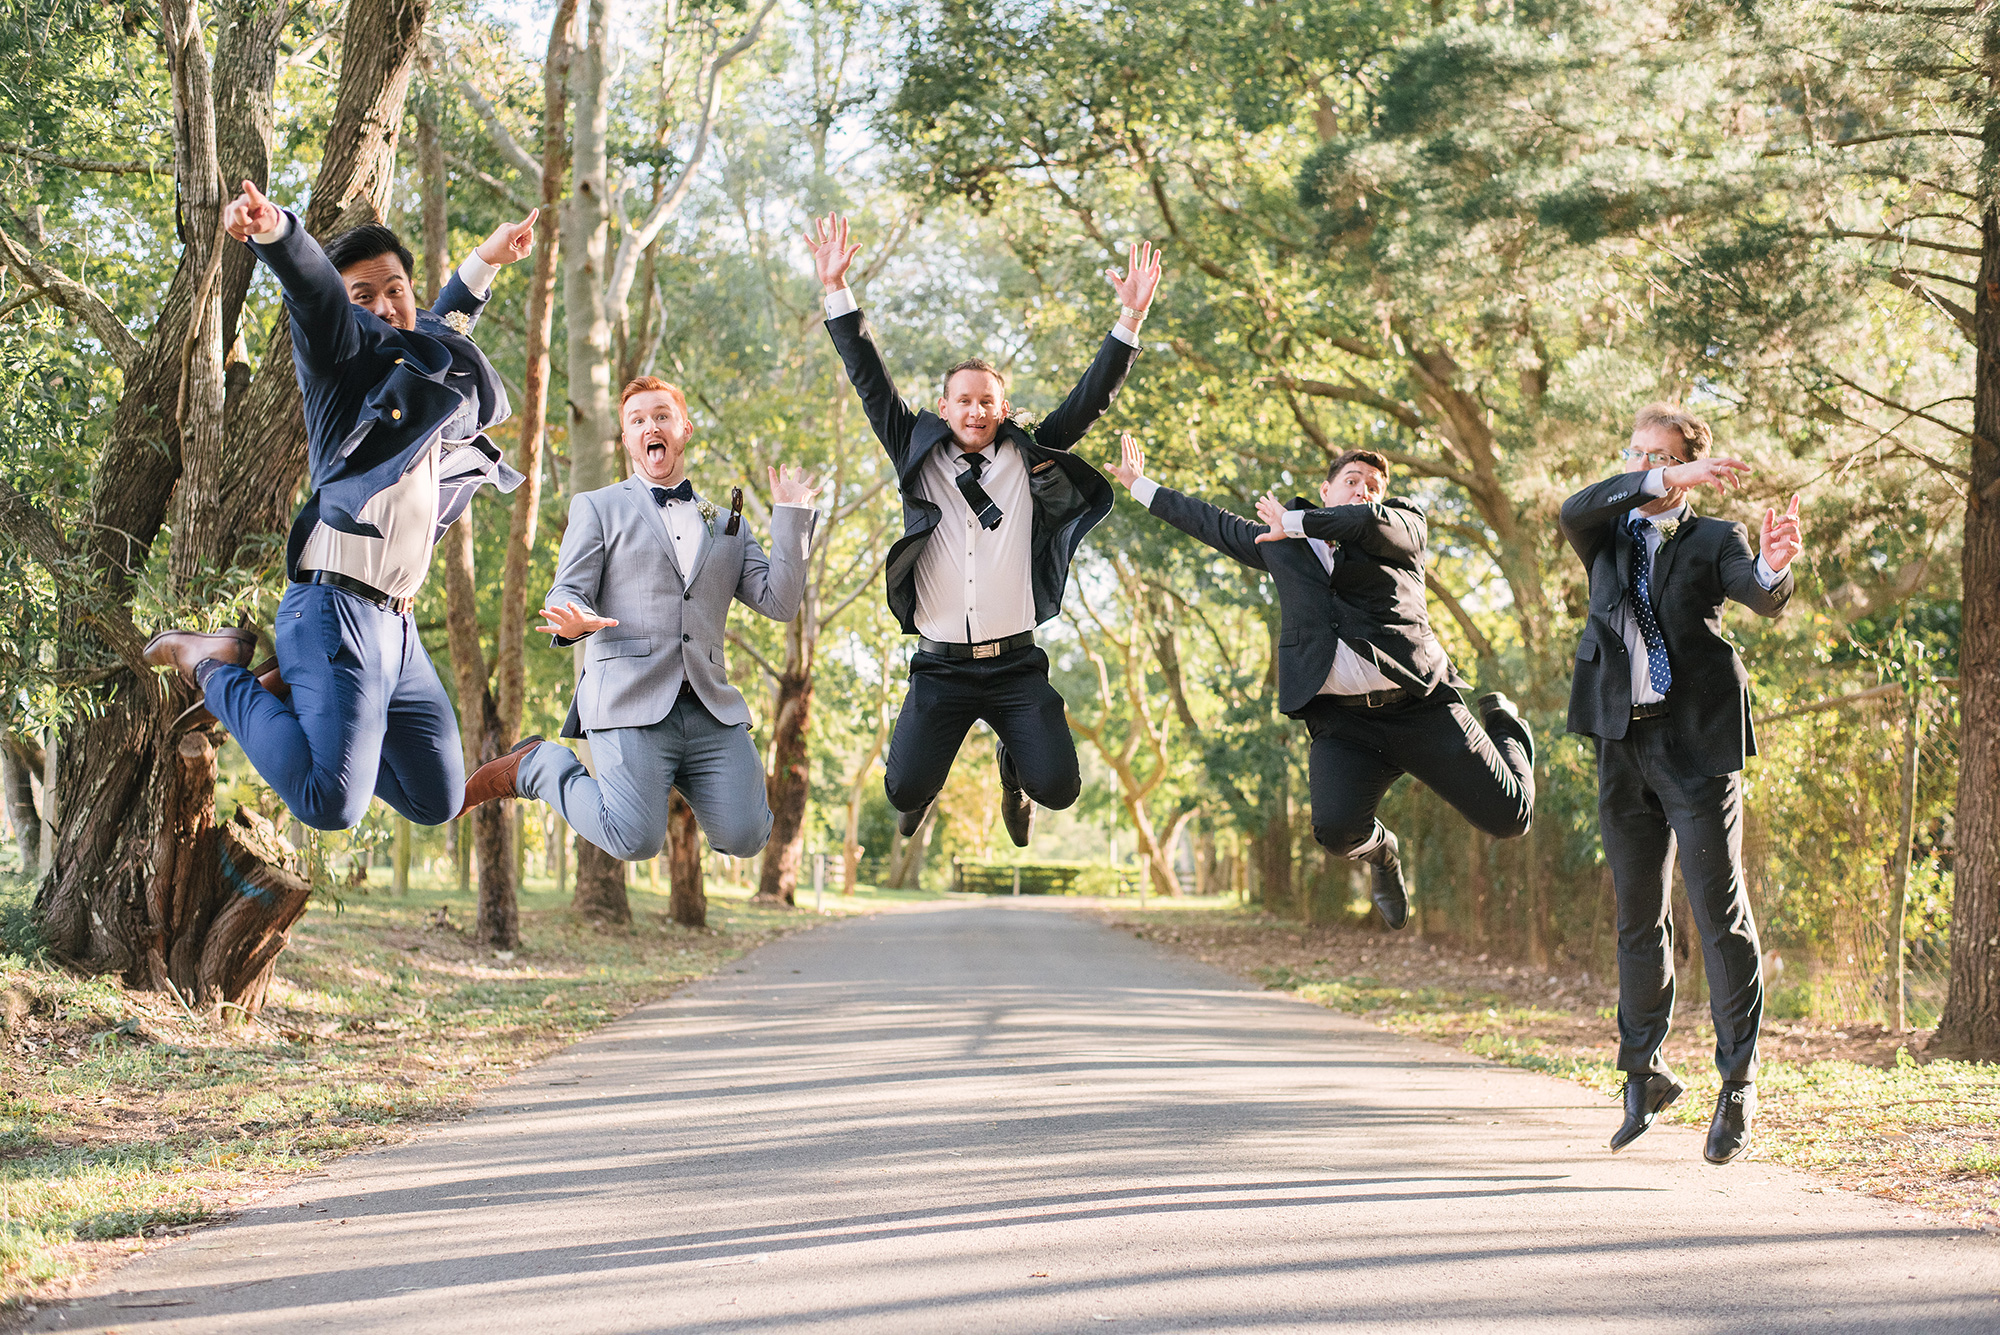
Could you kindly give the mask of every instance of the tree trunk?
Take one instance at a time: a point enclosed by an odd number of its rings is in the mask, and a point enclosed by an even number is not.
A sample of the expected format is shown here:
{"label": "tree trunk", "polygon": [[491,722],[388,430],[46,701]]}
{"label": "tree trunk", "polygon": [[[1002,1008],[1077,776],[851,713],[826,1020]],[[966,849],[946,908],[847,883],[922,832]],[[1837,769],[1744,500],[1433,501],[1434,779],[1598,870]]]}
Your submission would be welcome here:
{"label": "tree trunk", "polygon": [[939,822],[939,807],[934,801],[927,811],[917,831],[892,852],[889,867],[885,873],[885,880],[889,888],[902,889],[920,889],[922,872],[929,843]]}
{"label": "tree trunk", "polygon": [[669,910],[673,921],[683,926],[700,928],[706,926],[706,906],[701,855],[701,835],[692,807],[676,788],[670,795],[669,856],[670,887]]}
{"label": "tree trunk", "polygon": [[[473,512],[469,511],[448,529],[441,545],[445,565],[447,635],[458,699],[461,737],[467,774],[503,753],[502,733],[480,636],[474,563]],[[519,944],[512,799],[500,799],[483,805],[472,812],[469,832],[461,816],[460,840],[470,835],[472,860],[477,876],[476,938],[487,946],[511,950]]]}
{"label": "tree trunk", "polygon": [[[2000,216],[1989,206],[1982,218],[1982,255],[1974,302],[1976,360],[1969,484],[1962,558],[1962,627],[1959,666],[1962,717],[1955,827],[1954,889],[1951,928],[1951,971],[1947,997],[1931,1052],[1980,1062],[2000,1059]],[[1991,117],[1987,132],[1987,176],[2000,136],[2000,117]]]}
{"label": "tree trunk", "polygon": [[[773,770],[767,784],[774,820],[772,832],[766,847],[758,900],[793,905],[805,837],[805,820],[810,792],[809,726],[813,686],[811,661],[806,657],[796,669],[789,660],[777,686],[773,725]],[[799,639],[801,627],[796,623],[788,629],[788,638]]]}
{"label": "tree trunk", "polygon": [[[232,567],[241,543],[282,525],[303,468],[304,440],[286,327],[281,317],[258,374],[236,394],[223,365],[252,265],[218,230],[224,186],[269,175],[270,103],[285,7],[235,0],[217,10],[217,51],[210,71],[196,15],[178,4],[161,11],[174,77],[176,183],[185,250],[144,345],[123,366],[122,388],[93,483],[91,516],[71,560],[56,562],[64,620],[74,630],[58,649],[58,667],[95,669],[120,660],[131,671],[105,687],[98,707],[59,740],[53,805],[61,815],[35,914],[53,956],[81,972],[119,972],[131,986],[174,987],[203,1006],[260,1006],[273,962],[310,891],[284,865],[284,847],[245,811],[218,831],[214,808],[212,743],[206,735],[172,740],[165,727],[193,694],[177,684],[166,688],[135,660],[140,637],[127,609],[170,505],[177,519],[165,563],[178,604],[196,610],[224,591],[215,581]],[[427,0],[353,0],[345,29],[369,40],[344,42],[340,85],[305,225],[317,233],[349,210],[377,213],[386,198],[409,71],[428,10]]]}
{"label": "tree trunk", "polygon": [[1264,830],[1254,841],[1259,870],[1261,904],[1266,912],[1281,911],[1290,904],[1292,880],[1292,837],[1288,794],[1280,791],[1272,806],[1272,813]]}
{"label": "tree trunk", "polygon": [[576,843],[576,877],[572,908],[585,917],[611,923],[629,923],[632,918],[626,886],[626,864],[578,836]]}
{"label": "tree trunk", "polygon": [[611,330],[604,292],[607,278],[610,206],[607,148],[611,71],[608,64],[608,0],[588,0],[588,30],[572,56],[571,83],[575,107],[572,143],[572,189],[561,218],[568,367],[570,494],[601,488],[615,480],[613,459],[617,438],[611,388]]}
{"label": "tree trunk", "polygon": [[16,839],[22,876],[32,883],[38,879],[41,859],[41,818],[34,799],[33,767],[29,755],[13,734],[0,737],[0,789],[4,789],[4,799],[7,817]]}

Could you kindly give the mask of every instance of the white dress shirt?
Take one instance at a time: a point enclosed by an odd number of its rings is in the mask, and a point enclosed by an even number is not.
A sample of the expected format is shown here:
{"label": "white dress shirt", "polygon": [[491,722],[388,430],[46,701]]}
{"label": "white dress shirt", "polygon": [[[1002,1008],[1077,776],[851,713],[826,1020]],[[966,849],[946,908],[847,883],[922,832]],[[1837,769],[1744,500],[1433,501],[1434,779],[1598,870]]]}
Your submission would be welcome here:
{"label": "white dress shirt", "polygon": [[[303,547],[298,564],[301,571],[328,570],[357,579],[393,598],[412,597],[421,588],[433,556],[438,512],[440,461],[446,452],[477,434],[476,406],[469,403],[435,432],[430,448],[419,451],[402,477],[370,498],[356,517],[380,530],[381,538],[341,532],[322,522],[316,525]],[[484,297],[499,269],[473,253],[459,266],[459,278],[475,296]],[[263,245],[284,239],[291,225],[290,214],[280,213],[280,226],[252,238]]]}
{"label": "white dress shirt", "polygon": [[[709,532],[708,524],[701,518],[697,502],[671,499],[659,507],[672,544],[673,553],[684,581],[691,577]],[[654,499],[649,490],[648,500]]]}
{"label": "white dress shirt", "polygon": [[[1636,705],[1659,703],[1666,697],[1652,686],[1649,656],[1637,618],[1631,615],[1625,600],[1621,599],[1614,611],[1627,650],[1631,676],[1632,702]],[[1633,516],[1642,520],[1649,580],[1655,572],[1654,561],[1665,538],[1658,525],[1669,522],[1682,523],[1690,517],[1689,507],[1684,503],[1675,509],[1655,516],[1641,516],[1636,509],[1619,519],[1619,523],[1628,524]],[[1649,469],[1640,483],[1641,491],[1650,496],[1662,498],[1666,493],[1662,469]],[[1755,576],[1764,589],[1772,589],[1782,578],[1782,572],[1773,571],[1760,553],[1756,561]]]}
{"label": "white dress shirt", "polygon": [[[949,438],[931,449],[917,478],[918,494],[942,510],[940,522],[924,545],[916,566],[916,624],[921,635],[943,643],[978,643],[1010,637],[1034,629],[1036,624],[1032,582],[1032,503],[1026,463],[1017,446],[998,438],[979,453],[987,459],[978,482],[1003,514],[997,528],[983,529],[959,490],[955,479],[966,470],[965,449]],[[859,309],[851,290],[845,287],[825,295],[826,317],[831,320]],[[1138,336],[1121,323],[1113,326],[1112,335],[1137,348]]]}

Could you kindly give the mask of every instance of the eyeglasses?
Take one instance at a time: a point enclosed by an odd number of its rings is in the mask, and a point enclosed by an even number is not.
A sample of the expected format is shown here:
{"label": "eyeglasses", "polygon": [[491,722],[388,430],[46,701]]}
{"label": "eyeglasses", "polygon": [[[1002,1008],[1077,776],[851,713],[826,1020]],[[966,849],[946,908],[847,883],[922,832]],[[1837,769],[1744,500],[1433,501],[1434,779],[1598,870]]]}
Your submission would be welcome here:
{"label": "eyeglasses", "polygon": [[1645,459],[1649,467],[1664,467],[1688,462],[1666,452],[1645,451],[1629,446],[1619,452],[1624,460]]}

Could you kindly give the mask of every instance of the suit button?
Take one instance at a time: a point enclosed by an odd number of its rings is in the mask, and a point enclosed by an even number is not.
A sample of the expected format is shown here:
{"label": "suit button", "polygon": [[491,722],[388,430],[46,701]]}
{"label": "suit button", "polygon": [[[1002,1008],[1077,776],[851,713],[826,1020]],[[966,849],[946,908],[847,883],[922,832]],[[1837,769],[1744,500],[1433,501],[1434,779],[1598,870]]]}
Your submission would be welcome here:
{"label": "suit button", "polygon": [[399,420],[402,415],[400,409],[391,409],[391,416],[393,420]]}
{"label": "suit button", "polygon": [[691,600],[692,596],[691,590],[684,593],[684,600]]}
{"label": "suit button", "polygon": [[691,642],[691,634],[683,634],[682,639],[684,643]]}
{"label": "suit button", "polygon": [[405,364],[404,363],[405,358],[397,357],[394,364],[399,365]]}

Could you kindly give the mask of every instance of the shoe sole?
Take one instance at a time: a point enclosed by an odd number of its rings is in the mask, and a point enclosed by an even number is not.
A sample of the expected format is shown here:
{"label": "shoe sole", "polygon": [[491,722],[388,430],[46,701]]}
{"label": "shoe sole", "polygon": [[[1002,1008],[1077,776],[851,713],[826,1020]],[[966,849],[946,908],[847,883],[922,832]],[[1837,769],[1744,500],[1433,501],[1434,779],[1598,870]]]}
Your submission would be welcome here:
{"label": "shoe sole", "polygon": [[1704,1150],[1704,1160],[1711,1165],[1718,1166],[1725,1166],[1741,1156],[1748,1148],[1751,1142],[1747,1135],[1741,1145],[1730,1155],[1720,1159],[1712,1157]]}
{"label": "shoe sole", "polygon": [[[1656,1121],[1658,1116],[1675,1103],[1687,1088],[1683,1086],[1676,1090],[1654,1110],[1652,1116]],[[1633,1144],[1649,1130],[1652,1123],[1650,1122],[1632,1137],[1622,1144],[1609,1146],[1611,1153],[1617,1153]]]}

